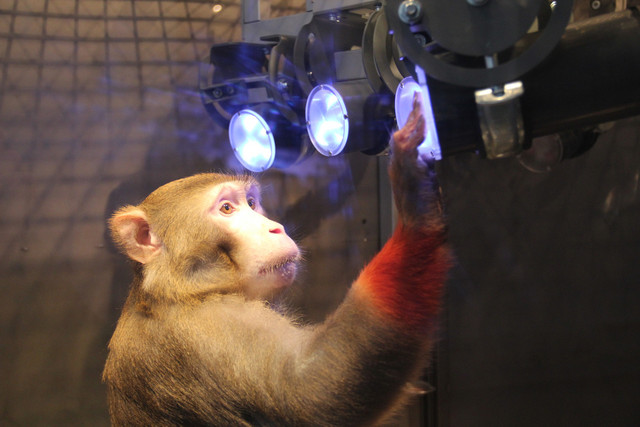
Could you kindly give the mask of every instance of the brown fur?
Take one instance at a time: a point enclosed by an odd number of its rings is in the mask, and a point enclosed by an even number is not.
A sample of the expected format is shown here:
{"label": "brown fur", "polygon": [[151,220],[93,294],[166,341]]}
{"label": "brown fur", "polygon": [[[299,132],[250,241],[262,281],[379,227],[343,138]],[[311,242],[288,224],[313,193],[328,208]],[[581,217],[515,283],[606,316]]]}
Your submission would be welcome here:
{"label": "brown fur", "polygon": [[[384,249],[364,271],[336,312],[316,327],[302,326],[269,308],[266,300],[292,281],[299,253],[280,225],[262,217],[259,201],[253,202],[257,184],[251,178],[204,174],[173,182],[157,190],[138,206],[123,207],[109,222],[116,242],[135,261],[136,277],[112,339],[103,377],[108,387],[110,413],[114,425],[166,426],[181,425],[249,426],[299,425],[328,426],[371,425],[381,421],[406,400],[405,383],[416,380],[426,363],[448,261],[441,218],[435,209],[432,179],[416,161],[418,138],[405,136],[415,132],[421,121],[414,118],[410,129],[397,132],[392,170],[392,179],[402,221],[388,249]],[[410,315],[402,314],[404,304],[410,306]]]}

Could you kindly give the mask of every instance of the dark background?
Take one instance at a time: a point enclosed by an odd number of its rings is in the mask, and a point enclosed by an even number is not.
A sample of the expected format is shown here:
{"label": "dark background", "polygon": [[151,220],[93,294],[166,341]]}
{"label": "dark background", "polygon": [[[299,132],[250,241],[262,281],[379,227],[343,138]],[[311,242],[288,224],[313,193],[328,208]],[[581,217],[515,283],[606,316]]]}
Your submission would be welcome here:
{"label": "dark background", "polygon": [[[222,12],[213,14],[210,1],[92,0],[0,0],[0,405],[0,426],[108,425],[105,390],[100,380],[106,349],[130,281],[129,265],[114,249],[105,230],[105,220],[119,205],[137,202],[162,183],[193,173],[214,170],[240,170],[227,143],[226,132],[213,123],[202,107],[197,90],[199,64],[206,59],[211,44],[241,38],[239,2],[222,2]],[[439,426],[638,426],[640,397],[640,321],[640,120],[619,121],[585,156],[564,163],[545,175],[528,172],[513,159],[489,162],[468,154],[442,161],[439,175],[446,195],[452,241],[457,257],[449,282],[435,377]],[[266,207],[304,247],[307,261],[291,303],[310,321],[320,320],[339,303],[350,282],[379,246],[381,221],[379,211],[389,211],[389,199],[378,197],[379,159],[357,154],[328,159],[317,155],[286,171],[271,170],[264,174]],[[271,16],[290,13],[305,2],[272,2]],[[420,425],[415,409],[401,424]]]}

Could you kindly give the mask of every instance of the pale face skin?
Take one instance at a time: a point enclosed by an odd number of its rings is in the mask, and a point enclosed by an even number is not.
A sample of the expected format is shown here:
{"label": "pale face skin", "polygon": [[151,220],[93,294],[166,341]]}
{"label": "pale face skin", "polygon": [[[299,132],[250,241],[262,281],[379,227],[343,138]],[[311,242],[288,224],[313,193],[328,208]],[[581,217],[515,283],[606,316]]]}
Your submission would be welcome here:
{"label": "pale face skin", "polygon": [[240,286],[249,299],[268,299],[290,285],[295,278],[297,263],[300,257],[299,249],[292,239],[287,235],[282,225],[265,217],[260,201],[259,189],[256,185],[237,182],[228,182],[214,187],[206,198],[211,201],[207,213],[208,218],[218,230],[224,230],[224,234],[233,242],[235,256],[233,258],[240,272],[241,281]]}

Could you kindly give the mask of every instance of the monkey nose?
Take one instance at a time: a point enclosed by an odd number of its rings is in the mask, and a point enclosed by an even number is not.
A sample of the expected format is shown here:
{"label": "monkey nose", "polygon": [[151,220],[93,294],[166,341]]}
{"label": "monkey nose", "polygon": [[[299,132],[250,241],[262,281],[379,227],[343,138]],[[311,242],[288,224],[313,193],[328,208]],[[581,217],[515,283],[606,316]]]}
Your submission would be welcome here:
{"label": "monkey nose", "polygon": [[276,234],[285,234],[285,232],[284,228],[280,223],[273,221],[269,220],[269,233]]}

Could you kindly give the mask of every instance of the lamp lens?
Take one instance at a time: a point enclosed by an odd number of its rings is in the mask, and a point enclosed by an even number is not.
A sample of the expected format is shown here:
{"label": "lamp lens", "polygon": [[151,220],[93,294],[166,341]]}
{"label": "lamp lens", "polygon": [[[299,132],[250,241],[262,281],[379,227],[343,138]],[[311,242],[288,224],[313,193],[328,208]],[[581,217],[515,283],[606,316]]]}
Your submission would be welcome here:
{"label": "lamp lens", "polygon": [[341,153],[345,147],[349,132],[349,124],[347,112],[343,99],[336,89],[328,85],[320,85],[312,89],[307,100],[305,113],[306,117],[307,128],[311,141],[316,149],[322,154],[326,156],[334,156]]}
{"label": "lamp lens", "polygon": [[265,170],[272,166],[275,156],[275,144],[273,134],[268,124],[261,115],[251,110],[246,109],[238,112],[232,117],[229,127],[229,138],[236,157],[244,167],[253,172],[260,172]]}
{"label": "lamp lens", "polygon": [[416,92],[420,93],[421,91],[420,85],[412,78],[410,77],[402,80],[396,91],[395,100],[395,111],[398,128],[403,128],[413,108],[413,97]]}

